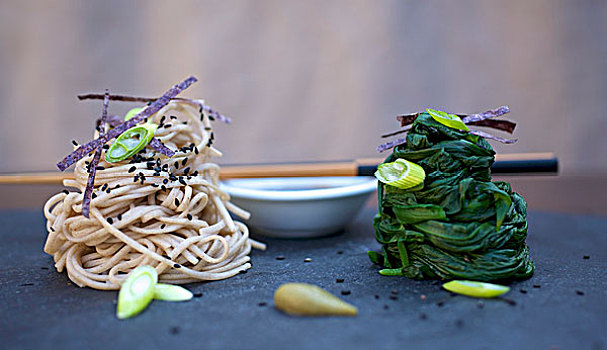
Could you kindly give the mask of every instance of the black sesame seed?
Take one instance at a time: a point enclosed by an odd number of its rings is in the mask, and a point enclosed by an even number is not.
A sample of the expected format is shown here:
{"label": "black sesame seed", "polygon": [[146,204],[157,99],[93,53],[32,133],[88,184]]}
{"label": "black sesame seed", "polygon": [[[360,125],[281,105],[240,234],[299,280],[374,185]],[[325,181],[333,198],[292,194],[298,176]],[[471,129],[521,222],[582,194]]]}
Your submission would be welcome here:
{"label": "black sesame seed", "polygon": [[177,161],[175,161],[174,166],[176,169],[179,168],[179,162]]}
{"label": "black sesame seed", "polygon": [[164,183],[162,184],[167,184],[168,183],[168,179],[164,179],[162,182]]}
{"label": "black sesame seed", "polygon": [[194,151],[197,156],[199,153],[199,151],[197,147],[196,148],[195,146]]}
{"label": "black sesame seed", "polygon": [[208,116],[209,120],[213,121],[216,119],[211,115]]}
{"label": "black sesame seed", "polygon": [[51,225],[50,230],[53,232],[55,232],[55,230]]}
{"label": "black sesame seed", "polygon": [[101,147],[105,150],[108,150],[110,146],[106,144]]}
{"label": "black sesame seed", "polygon": [[131,166],[133,167],[129,168],[128,172],[131,173],[135,171],[136,169],[136,167],[135,166]]}
{"label": "black sesame seed", "polygon": [[533,285],[533,288],[541,288],[541,285],[537,284]]}
{"label": "black sesame seed", "polygon": [[167,189],[165,185],[161,185],[161,190],[166,191]]}
{"label": "black sesame seed", "polygon": [[102,166],[98,166],[94,169],[99,170],[103,170],[106,168]]}
{"label": "black sesame seed", "polygon": [[153,176],[160,176],[160,172],[155,172],[154,171]]}
{"label": "black sesame seed", "polygon": [[343,283],[344,281],[344,279],[342,278],[337,278],[336,281],[336,283]]}
{"label": "black sesame seed", "polygon": [[202,297],[203,294],[201,293],[193,293],[193,297],[197,298]]}
{"label": "black sesame seed", "polygon": [[267,306],[267,303],[265,302],[260,302],[259,301],[258,306],[262,307]]}
{"label": "black sesame seed", "polygon": [[375,299],[379,299],[381,297],[379,295],[375,294],[374,297]]}
{"label": "black sesame seed", "polygon": [[245,274],[249,271],[245,270],[240,270],[239,273],[241,274]]}
{"label": "black sesame seed", "polygon": [[286,258],[284,256],[280,255],[278,257],[277,255],[275,259],[278,260],[283,260]]}
{"label": "black sesame seed", "polygon": [[72,143],[74,146],[78,146],[79,145],[77,141],[73,140],[72,139]]}
{"label": "black sesame seed", "polygon": [[187,214],[187,218],[190,222],[193,218],[191,214]]}
{"label": "black sesame seed", "polygon": [[525,294],[527,294],[527,290],[524,289],[520,289],[520,293]]}
{"label": "black sesame seed", "polygon": [[177,263],[176,263],[172,266],[175,268],[181,268],[181,265]]}
{"label": "black sesame seed", "polygon": [[168,123],[170,124],[166,124],[162,127],[166,129],[172,127],[172,124]]}
{"label": "black sesame seed", "polygon": [[171,114],[170,119],[173,119],[171,120],[177,119],[177,117],[173,115],[172,116]]}
{"label": "black sesame seed", "polygon": [[106,219],[109,224],[113,224],[113,219],[109,217]]}
{"label": "black sesame seed", "polygon": [[106,182],[102,187],[101,190],[104,191],[107,189],[108,185]]}
{"label": "black sesame seed", "polygon": [[582,259],[586,259],[586,260],[590,259],[590,256],[586,255],[582,257],[584,258]]}
{"label": "black sesame seed", "polygon": [[197,170],[195,171],[190,175],[193,176],[198,176],[198,171]]}
{"label": "black sesame seed", "polygon": [[176,198],[175,197],[175,201],[174,201],[176,206],[179,206],[180,205],[180,201]]}
{"label": "black sesame seed", "polygon": [[160,227],[162,229],[164,229],[166,226],[167,225],[163,223]]}
{"label": "black sesame seed", "polygon": [[185,172],[183,173],[187,175],[190,171],[190,167],[186,167],[183,171]]}
{"label": "black sesame seed", "polygon": [[586,294],[582,291],[578,290],[576,290],[576,294],[582,296]]}
{"label": "black sesame seed", "polygon": [[94,193],[92,193],[92,197],[93,199],[97,197],[98,196]]}
{"label": "black sesame seed", "polygon": [[183,185],[186,186],[187,184],[183,178],[183,177],[180,176],[179,178],[179,182]]}
{"label": "black sesame seed", "polygon": [[105,192],[108,194],[112,191],[111,190],[109,187]]}
{"label": "black sesame seed", "polygon": [[159,185],[154,183],[152,184],[151,185],[151,186],[156,188],[160,186]]}
{"label": "black sesame seed", "polygon": [[164,115],[163,115],[160,120],[160,123],[162,123],[166,120],[166,116]]}
{"label": "black sesame seed", "polygon": [[342,255],[343,253],[344,252],[340,250],[338,251],[337,252],[338,255]]}
{"label": "black sesame seed", "polygon": [[212,131],[210,134],[210,139],[213,140],[214,140],[214,134]]}
{"label": "black sesame seed", "polygon": [[183,167],[184,166],[185,166],[188,160],[187,156],[186,158],[183,159],[181,163]]}
{"label": "black sesame seed", "polygon": [[118,214],[117,217],[118,220],[122,220],[122,214]]}
{"label": "black sesame seed", "polygon": [[342,290],[341,293],[341,295],[350,295],[351,293],[351,291],[349,290]]}
{"label": "black sesame seed", "polygon": [[69,191],[65,189],[61,191],[64,192],[62,193],[69,194]]}
{"label": "black sesame seed", "polygon": [[210,127],[205,127],[205,130],[208,131],[212,130],[212,128]]}

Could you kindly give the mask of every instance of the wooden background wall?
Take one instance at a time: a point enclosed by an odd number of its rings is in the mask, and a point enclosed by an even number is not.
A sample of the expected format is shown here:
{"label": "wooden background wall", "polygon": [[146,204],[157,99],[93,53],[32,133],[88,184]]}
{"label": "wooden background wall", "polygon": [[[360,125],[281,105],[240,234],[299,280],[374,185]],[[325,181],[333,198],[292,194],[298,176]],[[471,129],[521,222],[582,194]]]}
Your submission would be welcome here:
{"label": "wooden background wall", "polygon": [[[264,1],[41,1],[1,0],[0,5],[0,172],[54,169],[54,163],[71,150],[70,140],[88,141],[94,120],[102,110],[100,102],[77,102],[75,94],[109,89],[116,93],[156,95],[191,73],[201,79],[186,95],[205,98],[211,106],[235,119],[232,126],[217,125],[217,146],[225,153],[223,163],[351,159],[376,156],[375,148],[381,141],[379,134],[396,129],[395,115],[431,106],[457,112],[476,112],[507,103],[512,108],[511,118],[519,122],[517,145],[496,147],[501,153],[555,151],[561,162],[562,174],[607,174],[607,116],[604,111],[607,94],[607,1],[508,0],[500,1]],[[109,111],[120,114],[128,107],[112,103]]]}

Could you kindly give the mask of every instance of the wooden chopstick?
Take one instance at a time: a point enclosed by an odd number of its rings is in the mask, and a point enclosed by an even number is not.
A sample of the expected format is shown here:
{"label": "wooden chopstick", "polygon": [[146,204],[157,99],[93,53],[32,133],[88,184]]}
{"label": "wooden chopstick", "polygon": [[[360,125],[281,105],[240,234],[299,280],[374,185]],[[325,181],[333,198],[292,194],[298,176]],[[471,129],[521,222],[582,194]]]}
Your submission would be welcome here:
{"label": "wooden chopstick", "polygon": [[[372,176],[379,163],[383,162],[383,158],[371,158],[367,159],[357,159],[352,161],[334,162],[299,163],[265,164],[239,165],[221,165],[221,179],[238,178],[275,177],[301,177],[324,176]],[[496,154],[496,161],[492,167],[492,174],[556,173],[558,169],[558,161],[553,153],[518,153],[516,154]],[[59,184],[65,179],[73,179],[73,175],[70,171],[65,173],[57,172],[40,172],[36,173],[24,173],[4,174],[0,175],[0,184]]]}

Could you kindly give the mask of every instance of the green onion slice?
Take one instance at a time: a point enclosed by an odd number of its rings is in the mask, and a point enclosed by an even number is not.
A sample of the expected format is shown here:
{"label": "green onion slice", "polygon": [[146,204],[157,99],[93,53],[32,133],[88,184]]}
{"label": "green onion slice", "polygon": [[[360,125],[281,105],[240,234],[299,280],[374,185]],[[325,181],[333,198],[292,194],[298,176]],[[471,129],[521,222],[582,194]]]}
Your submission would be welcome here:
{"label": "green onion slice", "polygon": [[499,296],[507,293],[510,289],[509,287],[505,286],[488,283],[474,281],[462,280],[455,280],[443,284],[443,288],[449,291],[460,294],[473,297],[486,298],[491,298]]}
{"label": "green onion slice", "polygon": [[379,164],[378,169],[375,173],[375,177],[380,181],[388,185],[397,187],[402,189],[406,189],[417,186],[423,182],[425,178],[425,173],[422,167],[414,163],[401,158],[399,158],[395,162]]}
{"label": "green onion slice", "polygon": [[442,124],[451,128],[460,130],[469,131],[469,129],[457,115],[451,114],[444,112],[432,109],[426,109],[426,110],[434,120]]}
{"label": "green onion slice", "polygon": [[144,109],[143,107],[136,107],[138,108],[134,108],[130,110],[129,110],[125,116],[125,121],[127,121],[132,118]]}
{"label": "green onion slice", "polygon": [[121,287],[119,294],[117,308],[117,317],[120,319],[128,318],[136,315],[146,308],[153,298],[155,293],[155,287],[157,283],[158,277],[156,270],[150,266],[140,266],[131,272]]}
{"label": "green onion slice", "polygon": [[153,138],[158,125],[151,123],[147,123],[132,127],[120,135],[112,144],[105,154],[105,160],[110,163],[125,160],[138,152],[146,146]]}
{"label": "green onion slice", "polygon": [[189,300],[193,298],[193,294],[188,290],[182,287],[168,284],[157,283],[155,287],[154,299],[158,300],[171,301],[184,301]]}

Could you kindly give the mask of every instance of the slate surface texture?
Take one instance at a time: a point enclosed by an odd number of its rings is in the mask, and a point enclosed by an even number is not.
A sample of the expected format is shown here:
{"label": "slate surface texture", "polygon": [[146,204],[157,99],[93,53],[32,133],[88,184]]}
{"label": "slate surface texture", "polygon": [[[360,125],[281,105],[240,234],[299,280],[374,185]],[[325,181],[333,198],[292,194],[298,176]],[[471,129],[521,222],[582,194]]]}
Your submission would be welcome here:
{"label": "slate surface texture", "polygon": [[[190,284],[185,287],[202,296],[184,303],[154,302],[140,316],[120,322],[115,315],[117,293],[80,288],[71,283],[65,273],[59,274],[54,270],[52,258],[41,251],[46,236],[42,211],[0,210],[0,348],[7,349],[407,349],[607,349],[607,218],[536,212],[529,213],[529,241],[537,270],[530,280],[511,283],[512,291],[505,296],[510,302],[500,299],[484,300],[452,295],[442,289],[437,281],[416,281],[398,277],[385,277],[378,274],[378,268],[368,261],[365,251],[378,248],[370,222],[375,211],[368,207],[358,215],[346,231],[338,235],[319,239],[295,241],[259,238],[268,243],[268,251],[252,253],[253,268],[249,272],[224,281]],[[360,308],[356,318],[298,318],[285,315],[273,308],[272,293],[282,283],[296,281],[317,284]]]}

